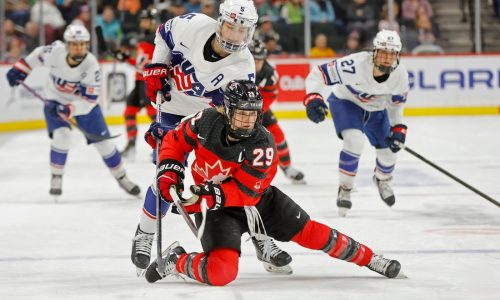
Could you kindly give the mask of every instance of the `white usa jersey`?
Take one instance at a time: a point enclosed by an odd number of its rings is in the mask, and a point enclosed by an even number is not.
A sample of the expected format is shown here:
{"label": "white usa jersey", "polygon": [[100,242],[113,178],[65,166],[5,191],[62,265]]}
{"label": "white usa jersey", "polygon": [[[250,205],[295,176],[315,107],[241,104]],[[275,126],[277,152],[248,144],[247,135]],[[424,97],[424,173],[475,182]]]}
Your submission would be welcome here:
{"label": "white usa jersey", "polygon": [[216,30],[217,22],[204,14],[190,13],[169,20],[158,28],[155,40],[155,49],[151,63],[164,63],[169,65],[169,81],[171,89],[171,100],[162,104],[161,111],[183,116],[187,116],[209,107],[213,100],[222,103],[223,91],[228,82],[236,79],[255,80],[255,66],[253,57],[247,48],[239,52],[233,53],[215,62],[210,62],[204,59],[204,46]]}
{"label": "white usa jersey", "polygon": [[373,56],[371,52],[361,52],[346,56],[328,63],[313,68],[306,79],[306,93],[321,93],[325,99],[339,99],[351,101],[367,111],[378,111],[388,109],[391,125],[397,124],[402,122],[402,106],[406,101],[409,88],[408,74],[406,69],[403,65],[399,64],[386,81],[380,83],[375,80],[373,76]]}
{"label": "white usa jersey", "polygon": [[24,59],[31,68],[39,66],[45,66],[49,68],[49,76],[50,83],[44,85],[44,95],[49,100],[54,100],[64,104],[71,103],[74,108],[74,115],[84,115],[89,113],[97,104],[97,100],[100,89],[100,72],[99,65],[96,58],[89,52],[79,65],[72,67],[68,65],[67,60],[68,53],[65,44],[60,41],[56,41],[50,45],[38,47]]}

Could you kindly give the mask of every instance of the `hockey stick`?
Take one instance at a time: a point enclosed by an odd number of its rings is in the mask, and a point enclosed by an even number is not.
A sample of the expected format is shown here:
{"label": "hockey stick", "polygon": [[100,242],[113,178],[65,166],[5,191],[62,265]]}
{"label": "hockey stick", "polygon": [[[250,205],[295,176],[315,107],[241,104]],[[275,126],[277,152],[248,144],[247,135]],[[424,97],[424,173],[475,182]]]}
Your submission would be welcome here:
{"label": "hockey stick", "polygon": [[[157,261],[158,271],[161,275],[165,272],[166,264],[166,260],[163,259],[162,252],[162,226],[161,203],[162,199],[161,198],[159,188],[159,182],[156,176],[159,166],[159,154],[161,143],[161,141],[157,140],[156,145],[156,170],[155,174],[156,192],[156,207],[157,243]],[[160,124],[162,119],[161,112],[161,105],[163,101],[163,95],[159,92],[157,93],[156,108],[156,122]]]}
{"label": "hockey stick", "polygon": [[499,202],[480,191],[467,183],[450,173],[437,165],[427,159],[410,148],[406,146],[405,145],[404,149],[411,154],[441,172],[462,185],[489,201],[495,205],[499,207],[500,207],[500,203]]}
{"label": "hockey stick", "polygon": [[169,192],[176,206],[179,213],[184,219],[190,229],[197,239],[201,239],[203,235],[206,222],[206,215],[208,207],[205,199],[202,200],[201,204],[202,221],[198,229],[195,224],[189,215],[184,207],[183,203],[190,202],[197,202],[197,197],[194,201],[194,196],[189,199],[182,199],[181,201],[181,197],[177,192],[175,186],[171,186]]}
{"label": "hockey stick", "polygon": [[[70,125],[73,126],[79,130],[89,139],[98,142],[118,137],[119,135],[112,136],[106,137],[98,135],[93,134],[86,131],[82,128],[72,119],[61,113],[58,113],[58,116],[64,121]],[[29,86],[25,83],[22,81],[20,81],[18,79],[17,83],[22,86],[29,92],[34,96],[40,100],[45,104],[47,104],[48,100],[46,99]]]}

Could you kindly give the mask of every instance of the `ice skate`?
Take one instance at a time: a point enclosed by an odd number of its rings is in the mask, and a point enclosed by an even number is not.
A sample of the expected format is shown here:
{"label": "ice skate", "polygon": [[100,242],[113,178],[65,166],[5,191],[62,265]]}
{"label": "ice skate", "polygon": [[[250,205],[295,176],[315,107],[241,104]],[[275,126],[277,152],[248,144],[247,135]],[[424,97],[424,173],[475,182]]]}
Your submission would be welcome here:
{"label": "ice skate", "polygon": [[352,205],[352,203],[350,199],[350,196],[352,189],[347,189],[340,186],[338,191],[337,204],[339,210],[338,211],[339,216],[344,217],[346,216],[347,212],[351,209]]}
{"label": "ice skate", "polygon": [[[252,236],[252,241],[254,245],[256,252],[258,260],[262,261],[264,266],[265,270],[271,273],[282,274],[286,274],[288,275],[294,273],[290,265],[292,258],[288,253],[282,250],[275,244],[273,240],[269,238],[266,240],[259,240]],[[269,259],[265,258],[264,252],[265,244],[268,243],[268,249]]]}
{"label": "ice skate", "polygon": [[121,151],[121,156],[129,161],[133,161],[135,157],[136,151],[135,141],[129,141],[123,151]]}
{"label": "ice skate", "polygon": [[164,272],[160,273],[158,269],[158,263],[156,259],[147,269],[145,275],[146,279],[149,283],[153,283],[164,278],[169,275],[178,277],[183,278],[179,274],[176,269],[176,264],[178,259],[181,255],[186,253],[183,247],[181,247],[177,241],[176,241],[163,251],[162,257],[165,262],[165,268]]}
{"label": "ice skate", "polygon": [[391,179],[386,180],[382,180],[378,179],[374,174],[373,179],[373,180],[377,187],[381,198],[389,207],[393,206],[395,202],[395,198],[394,193],[390,185],[390,183]]}
{"label": "ice skate", "polygon": [[126,174],[125,174],[120,177],[116,178],[120,187],[125,190],[125,191],[131,195],[132,195],[136,196],[140,194],[140,190],[139,186],[129,180]]}
{"label": "ice skate", "polygon": [[53,196],[54,196],[55,201],[57,202],[57,198],[62,194],[62,175],[52,175],[51,179],[50,186],[49,194]]}
{"label": "ice skate", "polygon": [[283,168],[284,167],[281,168],[287,178],[291,179],[294,184],[306,184],[306,182],[304,179],[305,176],[304,176],[303,172],[300,171],[296,169],[291,166],[290,166]]}
{"label": "ice skate", "polygon": [[365,266],[368,267],[367,268],[389,278],[396,278],[400,272],[401,264],[396,260],[385,259],[382,255],[373,254],[369,264]]}
{"label": "ice skate", "polygon": [[133,241],[132,248],[131,259],[133,263],[136,267],[137,275],[141,276],[146,268],[147,268],[150,262],[151,250],[152,245],[155,234],[153,233],[147,233],[142,231],[138,224]]}

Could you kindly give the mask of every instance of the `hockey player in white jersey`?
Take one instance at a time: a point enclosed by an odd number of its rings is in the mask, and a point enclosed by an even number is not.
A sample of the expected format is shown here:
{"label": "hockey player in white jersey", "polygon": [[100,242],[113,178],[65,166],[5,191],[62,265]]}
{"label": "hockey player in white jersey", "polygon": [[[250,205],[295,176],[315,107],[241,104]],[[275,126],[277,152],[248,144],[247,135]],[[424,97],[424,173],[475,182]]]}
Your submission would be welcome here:
{"label": "hockey player in white jersey", "polygon": [[[71,142],[70,125],[59,116],[63,115],[68,119],[74,117],[77,125],[88,133],[96,136],[109,137],[110,134],[99,106],[97,102],[100,88],[100,72],[98,63],[95,57],[88,51],[90,35],[86,28],[80,25],[69,25],[63,35],[65,43],[57,41],[50,45],[38,47],[24,59],[19,60],[8,72],[7,76],[10,86],[16,86],[28,76],[33,68],[44,66],[49,68],[50,81],[44,85],[44,95],[47,100],[43,110],[49,135],[52,140],[50,153],[51,185],[49,193],[56,197],[62,194],[62,178]],[[87,136],[87,142],[94,145],[120,186],[129,194],[136,195],[140,193],[139,187],[127,178],[120,154],[117,150],[113,141],[109,139],[95,141]]]}
{"label": "hockey player in white jersey", "polygon": [[[162,119],[160,124],[153,122],[145,136],[146,141],[155,149],[157,140],[161,140],[168,130],[173,129],[183,117],[193,114],[211,106],[219,106],[223,104],[223,90],[229,81],[238,79],[255,80],[255,69],[254,60],[247,46],[252,38],[258,17],[253,2],[246,0],[226,0],[220,7],[220,13],[217,21],[203,14],[191,13],[176,17],[159,26],[155,40],[155,47],[151,64],[145,66],[143,74],[146,85],[146,94],[155,105],[158,92],[162,94],[165,101],[160,105]],[[132,248],[131,258],[139,274],[149,266],[152,242],[156,231],[156,186],[154,182],[148,189],[141,215],[140,222],[136,230]],[[292,258],[274,244],[270,262],[264,262],[266,269],[271,272],[291,273],[290,263]],[[263,249],[263,243],[253,240],[259,259]],[[161,215],[165,216],[170,204],[162,200]]]}
{"label": "hockey player in white jersey", "polygon": [[343,140],[343,146],[339,160],[339,187],[337,201],[340,216],[345,216],[352,205],[350,195],[357,172],[359,159],[362,152],[366,135],[370,143],[376,150],[376,164],[373,179],[377,187],[381,198],[389,206],[395,205],[395,197],[390,184],[397,157],[396,153],[402,148],[405,141],[407,126],[403,124],[403,105],[406,101],[409,88],[408,75],[405,67],[401,65],[399,56],[402,46],[399,35],[395,31],[383,30],[378,32],[373,41],[373,52],[363,52],[352,54],[317,67],[312,69],[306,80],[306,90],[307,94],[304,101],[309,119],[316,123],[324,120],[328,109],[324,99],[329,103],[336,132],[339,138]]}

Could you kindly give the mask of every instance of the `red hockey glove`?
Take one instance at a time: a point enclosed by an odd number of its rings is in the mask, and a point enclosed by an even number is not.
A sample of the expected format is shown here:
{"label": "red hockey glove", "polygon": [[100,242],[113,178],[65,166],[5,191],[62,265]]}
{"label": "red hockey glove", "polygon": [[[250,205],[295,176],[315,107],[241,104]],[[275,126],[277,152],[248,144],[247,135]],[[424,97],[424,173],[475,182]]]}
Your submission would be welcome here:
{"label": "red hockey glove", "polygon": [[178,161],[171,159],[168,159],[161,161],[158,167],[157,174],[158,189],[162,198],[169,202],[174,202],[170,194],[170,188],[173,184],[176,188],[178,193],[182,193],[184,188],[183,182],[184,176],[184,166]]}
{"label": "red hockey glove", "polygon": [[308,118],[312,121],[316,123],[322,122],[328,114],[328,108],[321,95],[317,93],[311,93],[306,95],[303,103],[306,107],[306,111]]}
{"label": "red hockey glove", "polygon": [[220,185],[209,183],[205,183],[207,184],[193,185],[190,188],[190,190],[193,195],[190,199],[185,199],[188,200],[182,203],[186,206],[196,204],[200,204],[203,199],[205,199],[209,210],[213,210],[222,209],[225,205],[225,196],[223,191]]}
{"label": "red hockey glove", "polygon": [[404,145],[406,137],[407,130],[407,126],[403,124],[398,124],[392,127],[391,126],[391,131],[390,135],[388,139],[390,149],[395,153],[402,149]]}
{"label": "red hockey glove", "polygon": [[152,63],[154,64],[149,64],[144,67],[143,75],[146,87],[146,94],[152,103],[156,103],[157,92],[161,91],[164,97],[165,101],[170,101],[171,98],[170,93],[170,86],[168,82],[168,65],[160,63]]}

